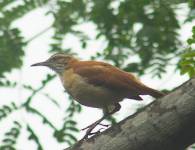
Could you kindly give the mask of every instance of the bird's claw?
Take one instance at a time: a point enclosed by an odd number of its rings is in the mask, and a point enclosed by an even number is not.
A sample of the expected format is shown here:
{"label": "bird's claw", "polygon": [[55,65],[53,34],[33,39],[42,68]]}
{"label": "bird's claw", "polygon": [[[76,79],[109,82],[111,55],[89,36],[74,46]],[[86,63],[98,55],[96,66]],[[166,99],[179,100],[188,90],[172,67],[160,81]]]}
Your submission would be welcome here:
{"label": "bird's claw", "polygon": [[[90,137],[89,136],[95,135],[101,133],[101,129],[102,130],[106,128],[102,128],[105,127],[109,127],[109,125],[104,124],[96,122],[92,124],[80,130],[82,130],[82,131],[87,129],[86,133],[82,140],[86,140]],[[97,131],[95,132],[93,132],[91,131],[98,125],[104,126]]]}
{"label": "bird's claw", "polygon": [[[94,126],[92,125],[96,124],[94,123],[90,125],[80,130],[82,130],[82,131],[90,128]],[[109,127],[110,125],[100,123],[96,125],[100,125],[104,127]],[[103,129],[102,127],[101,129]]]}
{"label": "bird's claw", "polygon": [[89,136],[97,135],[101,133],[101,129],[102,130],[105,128],[100,128],[99,130],[95,132],[91,132],[91,131],[90,129],[88,133],[88,130],[82,140],[86,140],[89,139]]}

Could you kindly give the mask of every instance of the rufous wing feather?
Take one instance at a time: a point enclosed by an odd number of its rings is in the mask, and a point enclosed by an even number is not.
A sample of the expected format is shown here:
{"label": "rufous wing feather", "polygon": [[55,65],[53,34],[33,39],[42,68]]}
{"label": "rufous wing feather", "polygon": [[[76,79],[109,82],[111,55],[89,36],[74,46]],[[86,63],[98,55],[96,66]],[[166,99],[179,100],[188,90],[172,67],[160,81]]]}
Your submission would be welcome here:
{"label": "rufous wing feather", "polygon": [[129,73],[123,71],[113,66],[106,63],[93,61],[80,61],[79,63],[73,64],[74,72],[85,78],[87,82],[96,86],[100,86],[108,88],[112,90],[114,90],[122,94],[127,98],[139,100],[143,100],[142,99],[139,95],[151,95],[155,97],[160,97],[162,94],[159,92],[148,87],[143,84],[133,75]]}

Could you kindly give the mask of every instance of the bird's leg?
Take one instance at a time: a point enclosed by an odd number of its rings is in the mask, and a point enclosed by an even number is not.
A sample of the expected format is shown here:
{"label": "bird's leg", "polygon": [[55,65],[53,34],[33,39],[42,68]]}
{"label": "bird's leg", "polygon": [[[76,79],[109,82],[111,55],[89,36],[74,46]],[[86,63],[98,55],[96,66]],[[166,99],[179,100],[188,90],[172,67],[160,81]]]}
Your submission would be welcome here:
{"label": "bird's leg", "polygon": [[[92,124],[87,127],[81,130],[83,130],[87,129],[85,136],[84,135],[83,140],[88,139],[88,136],[93,135],[101,132],[100,131],[99,129],[97,132],[92,133],[92,130],[99,124],[101,125],[103,124],[101,124],[99,123],[102,121],[109,116],[120,110],[121,107],[119,103],[116,103],[115,106],[115,108],[110,112],[107,111],[103,116],[103,117],[98,120]],[[106,125],[102,125],[104,126],[106,126]]]}

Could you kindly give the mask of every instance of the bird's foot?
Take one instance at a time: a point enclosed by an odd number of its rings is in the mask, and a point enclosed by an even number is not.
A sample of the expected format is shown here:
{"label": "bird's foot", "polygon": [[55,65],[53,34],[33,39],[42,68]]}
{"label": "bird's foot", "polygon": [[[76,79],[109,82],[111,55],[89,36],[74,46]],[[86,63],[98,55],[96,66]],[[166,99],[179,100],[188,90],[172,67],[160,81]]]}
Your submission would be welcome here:
{"label": "bird's foot", "polygon": [[86,140],[90,137],[88,136],[96,135],[102,132],[100,131],[104,129],[105,128],[100,128],[98,131],[94,132],[91,131],[98,125],[100,125],[104,127],[108,127],[110,125],[106,125],[99,122],[99,120],[90,125],[85,128],[81,129],[84,130],[88,129],[87,130],[86,133],[82,140]]}
{"label": "bird's foot", "polygon": [[[93,132],[90,131],[94,130],[89,128],[86,133],[85,136],[80,140],[85,140],[89,139],[89,136],[97,135],[101,133],[101,129],[102,130],[105,128],[101,128],[97,131]],[[89,131],[89,129],[90,129],[90,130]]]}
{"label": "bird's foot", "polygon": [[[111,125],[99,123],[95,126],[100,125],[107,128],[108,127]],[[94,125],[96,122],[92,124],[80,130],[82,130],[82,131],[87,129]],[[103,128],[102,127],[102,129],[103,129]]]}

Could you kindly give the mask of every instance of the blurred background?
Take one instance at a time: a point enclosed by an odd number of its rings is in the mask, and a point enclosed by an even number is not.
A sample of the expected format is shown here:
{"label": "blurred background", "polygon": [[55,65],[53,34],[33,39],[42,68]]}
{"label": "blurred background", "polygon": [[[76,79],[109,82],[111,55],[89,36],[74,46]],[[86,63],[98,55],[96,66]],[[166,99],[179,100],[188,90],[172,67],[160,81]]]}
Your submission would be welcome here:
{"label": "blurred background", "polygon": [[[194,47],[195,41],[195,0],[86,0],[0,0],[0,150],[61,150],[73,144],[83,136],[86,132],[80,130],[98,119],[102,116],[101,110],[82,106],[71,99],[65,92],[58,77],[50,69],[43,67],[30,68],[31,64],[45,60],[54,53],[59,52],[63,52],[74,55],[83,60],[97,60],[107,62],[116,66],[126,71],[131,72],[138,76],[142,82],[151,87],[165,92],[169,92],[195,75],[195,51]],[[124,100],[122,103],[122,109],[104,122],[110,124],[115,123],[132,114],[152,101],[153,99],[148,96],[143,96],[144,102],[138,102],[131,100]],[[193,145],[187,149],[193,149]]]}

